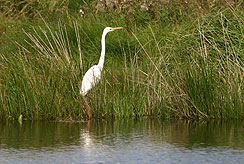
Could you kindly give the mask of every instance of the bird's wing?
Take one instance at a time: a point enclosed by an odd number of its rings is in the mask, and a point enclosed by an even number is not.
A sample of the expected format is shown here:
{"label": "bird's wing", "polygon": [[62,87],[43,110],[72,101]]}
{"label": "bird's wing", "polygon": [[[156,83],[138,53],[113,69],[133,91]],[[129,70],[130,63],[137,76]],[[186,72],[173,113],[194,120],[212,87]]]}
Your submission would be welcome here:
{"label": "bird's wing", "polygon": [[84,95],[98,83],[101,77],[101,71],[97,65],[95,65],[91,67],[85,74],[82,81],[82,87],[81,85],[80,93]]}

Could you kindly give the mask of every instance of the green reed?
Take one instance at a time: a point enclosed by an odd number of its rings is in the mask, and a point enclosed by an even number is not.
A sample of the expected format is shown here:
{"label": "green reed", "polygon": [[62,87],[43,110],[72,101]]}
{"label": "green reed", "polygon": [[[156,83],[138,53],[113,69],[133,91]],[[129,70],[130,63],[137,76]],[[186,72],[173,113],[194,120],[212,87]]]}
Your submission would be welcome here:
{"label": "green reed", "polygon": [[[243,118],[244,114],[243,103],[243,25],[242,20],[243,14],[240,9],[230,7],[220,11],[213,11],[211,16],[205,15],[195,20],[196,16],[179,15],[178,6],[175,17],[158,23],[158,16],[175,15],[171,8],[164,13],[155,16],[151,22],[142,19],[122,17],[117,18],[118,15],[109,14],[100,16],[91,15],[86,18],[71,19],[70,15],[54,23],[41,14],[39,19],[40,25],[21,26],[21,30],[17,28],[18,38],[11,37],[11,41],[15,46],[11,46],[12,52],[5,51],[8,41],[7,38],[1,46],[0,55],[0,119],[17,119],[20,115],[29,120],[41,119],[58,120],[87,118],[87,108],[85,101],[89,104],[94,118],[118,117],[139,117],[150,116],[157,117],[197,119],[224,118]],[[108,35],[106,39],[107,50],[102,80],[95,88],[90,91],[85,99],[79,94],[82,77],[91,65],[95,64],[99,61],[101,35],[104,25],[109,25],[112,21],[114,26],[123,25],[126,29]],[[140,27],[140,21],[145,22]],[[137,18],[141,14],[138,10]],[[28,16],[28,11],[24,14]]]}

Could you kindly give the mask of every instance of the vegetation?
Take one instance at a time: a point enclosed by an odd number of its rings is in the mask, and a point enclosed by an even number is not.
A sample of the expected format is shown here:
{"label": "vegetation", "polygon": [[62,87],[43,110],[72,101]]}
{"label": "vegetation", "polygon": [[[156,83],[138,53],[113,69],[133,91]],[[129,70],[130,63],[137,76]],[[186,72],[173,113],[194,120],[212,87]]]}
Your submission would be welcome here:
{"label": "vegetation", "polygon": [[244,57],[244,43],[243,2],[229,1],[222,2],[210,1],[203,3],[196,1],[189,2],[177,0],[173,0],[168,3],[162,4],[152,1],[143,9],[139,2],[135,1],[130,4],[117,4],[116,8],[103,10],[96,9],[96,1],[52,0],[48,1],[25,0],[0,1],[0,115],[0,119],[7,120],[17,119],[21,116],[28,120],[59,120],[87,118],[87,112],[84,98],[79,95],[79,89],[83,75],[90,66],[98,62],[100,53],[100,42],[102,30],[106,26],[121,26],[125,27],[123,31],[119,31],[109,34],[106,40],[107,51],[102,81],[92,90],[88,93],[87,100],[94,118],[119,117],[137,117],[150,116],[157,117],[197,119],[226,118],[244,118],[244,67],[243,63]]}

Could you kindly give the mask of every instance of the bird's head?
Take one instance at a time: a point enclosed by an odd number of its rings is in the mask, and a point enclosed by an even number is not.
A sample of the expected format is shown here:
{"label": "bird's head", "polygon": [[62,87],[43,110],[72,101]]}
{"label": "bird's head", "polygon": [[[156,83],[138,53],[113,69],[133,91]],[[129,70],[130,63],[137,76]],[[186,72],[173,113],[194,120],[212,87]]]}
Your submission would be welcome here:
{"label": "bird's head", "polygon": [[122,29],[124,27],[113,27],[115,28],[110,27],[106,27],[104,30],[104,33],[112,32],[113,31]]}

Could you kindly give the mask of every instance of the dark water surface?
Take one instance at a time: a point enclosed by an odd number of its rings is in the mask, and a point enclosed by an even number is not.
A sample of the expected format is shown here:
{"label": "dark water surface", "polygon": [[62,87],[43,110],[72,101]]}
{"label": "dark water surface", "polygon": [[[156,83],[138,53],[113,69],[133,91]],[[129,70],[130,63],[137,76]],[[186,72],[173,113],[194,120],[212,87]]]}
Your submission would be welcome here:
{"label": "dark water surface", "polygon": [[124,120],[104,121],[104,120],[75,123],[59,122],[23,122],[22,124],[10,122],[0,124],[0,164],[79,164],[83,163],[106,164],[127,163],[146,164],[158,163],[161,164],[244,164],[244,121],[214,121],[204,122],[170,121],[147,119],[139,120]]}

